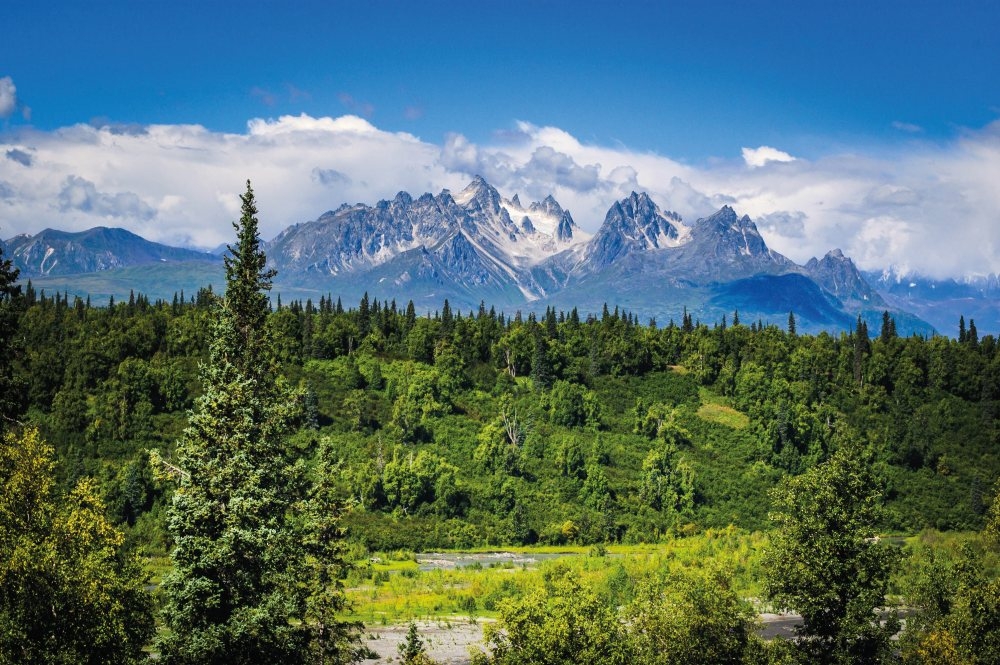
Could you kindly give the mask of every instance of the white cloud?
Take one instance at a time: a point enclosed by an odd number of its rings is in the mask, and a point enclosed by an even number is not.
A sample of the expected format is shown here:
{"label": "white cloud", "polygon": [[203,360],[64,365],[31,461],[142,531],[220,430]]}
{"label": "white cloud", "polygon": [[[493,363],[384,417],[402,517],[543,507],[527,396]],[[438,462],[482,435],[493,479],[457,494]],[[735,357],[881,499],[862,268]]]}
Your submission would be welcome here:
{"label": "white cloud", "polygon": [[0,78],[0,118],[6,118],[10,117],[18,106],[17,101],[16,88],[11,77],[8,76]]}
{"label": "white cloud", "polygon": [[755,149],[744,147],[742,149],[742,155],[746,164],[751,167],[759,167],[763,166],[769,162],[794,162],[796,158],[785,152],[769,146],[761,146]]}
{"label": "white cloud", "polygon": [[98,191],[94,183],[78,176],[69,176],[64,182],[57,198],[59,210],[64,213],[78,211],[106,218],[116,218],[144,221],[152,220],[156,215],[156,210],[145,202],[137,195],[131,192],[122,192],[111,194]]}
{"label": "white cloud", "polygon": [[865,268],[904,266],[939,276],[1000,271],[1000,123],[964,132],[949,144],[914,141],[891,152],[857,150],[799,159],[768,146],[742,150],[742,157],[703,165],[687,165],[659,154],[584,143],[562,129],[521,123],[484,144],[454,133],[437,145],[408,134],[383,131],[362,117],[317,118],[302,115],[250,120],[244,133],[217,133],[196,125],[151,125],[138,131],[81,125],[45,132],[24,128],[0,135],[0,165],[2,237],[54,227],[75,231],[113,222],[156,241],[212,247],[231,240],[231,221],[239,215],[239,194],[250,177],[258,197],[262,235],[268,240],[289,224],[309,220],[344,203],[374,203],[404,190],[414,194],[462,189],[473,175],[482,174],[507,197],[517,193],[525,203],[553,194],[586,230],[596,231],[612,202],[634,191],[647,191],[662,208],[678,212],[690,222],[727,204],[756,220],[769,246],[800,263],[839,247]]}
{"label": "white cloud", "polygon": [[920,126],[915,124],[899,121],[894,121],[890,124],[893,128],[906,133],[916,134],[923,133],[924,129]]}
{"label": "white cloud", "polygon": [[384,132],[359,117],[321,118],[291,116],[274,119],[253,119],[243,134],[212,132],[199,125],[150,125],[142,132],[120,132],[109,126],[76,125],[48,133],[26,128],[0,135],[0,157],[10,151],[32,155],[32,169],[13,159],[0,159],[0,177],[17,196],[0,201],[3,237],[50,227],[77,231],[112,222],[156,241],[211,248],[231,239],[231,221],[239,216],[239,197],[248,178],[253,182],[259,204],[262,236],[269,240],[288,225],[312,219],[344,202],[372,202],[393,196],[400,190],[423,192],[465,186],[465,178],[437,164],[440,147],[422,142],[409,134]]}

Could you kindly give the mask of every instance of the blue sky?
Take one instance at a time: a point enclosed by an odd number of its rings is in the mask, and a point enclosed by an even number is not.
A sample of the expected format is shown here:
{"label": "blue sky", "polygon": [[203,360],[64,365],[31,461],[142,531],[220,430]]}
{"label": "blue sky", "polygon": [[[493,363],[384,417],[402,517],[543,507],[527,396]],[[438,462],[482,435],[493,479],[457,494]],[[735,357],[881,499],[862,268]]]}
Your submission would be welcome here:
{"label": "blue sky", "polygon": [[239,131],[252,116],[307,113],[316,116],[357,112],[384,129],[408,131],[433,142],[456,130],[477,141],[520,120],[560,127],[587,141],[624,144],[693,160],[730,153],[742,145],[785,143],[784,149],[817,152],[824,142],[896,141],[908,138],[897,127],[910,124],[930,138],[951,136],[958,127],[979,127],[996,118],[1000,104],[1000,38],[1000,2],[692,2],[676,3],[544,2],[192,2],[15,0],[5,4],[7,30],[0,49],[0,64],[32,111],[32,124],[45,130],[101,118],[124,123],[197,123],[216,130]]}
{"label": "blue sky", "polygon": [[[944,259],[932,254],[935,221],[948,214],[976,217],[968,231],[986,233],[1000,221],[980,209],[1000,206],[975,169],[994,174],[1000,108],[1000,3],[990,2],[362,2],[195,2],[11,0],[5,4],[0,54],[0,210],[0,238],[49,226],[121,225],[165,241],[208,244],[227,233],[229,204],[176,174],[163,183],[136,175],[138,161],[179,167],[164,147],[174,142],[215,154],[189,170],[201,179],[220,173],[216,189],[225,191],[226,153],[236,192],[245,176],[288,190],[298,180],[304,190],[272,197],[272,232],[347,201],[372,201],[401,189],[456,187],[481,171],[507,195],[555,193],[585,227],[596,227],[613,199],[635,186],[650,190],[661,205],[691,218],[723,203],[735,204],[756,218],[769,243],[799,261],[839,244],[868,267],[892,263],[939,273],[1000,271],[1000,235],[976,247],[955,245]],[[317,134],[322,134],[323,154],[303,149]],[[398,170],[390,163],[404,154],[413,162]],[[946,174],[936,173],[932,163],[951,165]],[[334,123],[353,116],[366,124]]]}

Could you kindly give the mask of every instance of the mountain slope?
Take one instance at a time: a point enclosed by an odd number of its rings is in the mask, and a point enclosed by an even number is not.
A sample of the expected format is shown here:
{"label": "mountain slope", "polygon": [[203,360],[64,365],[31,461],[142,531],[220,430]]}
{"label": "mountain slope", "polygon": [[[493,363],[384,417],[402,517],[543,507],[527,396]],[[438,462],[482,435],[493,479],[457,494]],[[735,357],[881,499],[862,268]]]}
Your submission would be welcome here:
{"label": "mountain slope", "polygon": [[203,252],[171,247],[149,241],[124,229],[116,228],[96,227],[82,232],[75,233],[46,229],[33,236],[21,235],[7,240],[5,252],[21,270],[21,277],[74,275],[155,263],[196,261],[219,262],[219,258]]}
{"label": "mountain slope", "polygon": [[964,317],[967,323],[973,319],[979,331],[995,333],[1000,330],[1000,278],[996,275],[961,280],[953,279],[935,279],[913,273],[903,275],[890,269],[880,272],[866,272],[865,276],[882,298],[894,308],[909,311],[932,324],[938,331],[951,336],[958,335],[960,317]]}

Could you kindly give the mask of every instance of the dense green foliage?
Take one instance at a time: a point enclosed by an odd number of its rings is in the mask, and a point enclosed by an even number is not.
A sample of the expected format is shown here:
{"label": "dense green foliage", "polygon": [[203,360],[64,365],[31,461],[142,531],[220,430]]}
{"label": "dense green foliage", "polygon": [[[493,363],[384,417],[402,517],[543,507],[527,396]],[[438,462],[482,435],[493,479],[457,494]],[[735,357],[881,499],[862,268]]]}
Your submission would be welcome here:
{"label": "dense green foliage", "polygon": [[23,385],[14,369],[14,362],[22,350],[24,340],[18,333],[18,319],[24,303],[20,293],[21,289],[17,282],[19,271],[13,265],[11,260],[4,257],[2,248],[0,248],[0,431],[18,415],[23,407],[24,397]]}
{"label": "dense green foliage", "polygon": [[775,493],[777,527],[766,571],[768,594],[779,606],[792,608],[804,618],[796,648],[802,652],[806,661],[816,663],[883,663],[892,653],[891,637],[899,630],[898,621],[890,620],[880,625],[875,612],[885,604],[891,574],[899,552],[878,540],[876,528],[881,510],[881,484],[871,456],[849,442],[824,462],[788,482]]}
{"label": "dense green foliage", "polygon": [[924,664],[1000,664],[1000,577],[996,570],[1000,556],[1000,541],[996,538],[1000,530],[1000,498],[994,497],[987,526],[984,530],[981,547],[976,548],[975,543],[964,543],[957,552],[945,548],[923,545],[911,554],[905,578],[908,587],[904,589],[908,603],[917,610],[907,621],[906,629],[900,640],[904,662]]}
{"label": "dense green foliage", "polygon": [[137,557],[123,550],[124,535],[108,520],[93,481],[83,479],[64,497],[54,484],[52,449],[42,441],[36,428],[17,432],[9,430],[0,441],[0,632],[0,662],[4,665],[103,663],[132,663],[144,659],[143,648],[153,634],[152,597],[143,589],[147,578]]}
{"label": "dense green foliage", "polygon": [[[618,311],[583,320],[575,313],[509,318],[491,311],[419,317],[412,307],[366,299],[352,310],[323,295],[318,304],[294,302],[266,315],[265,333],[285,378],[302,389],[305,419],[291,446],[309,460],[321,438],[332,436],[342,471],[340,489],[361,507],[349,516],[350,533],[376,550],[541,542],[651,541],[663,533],[736,524],[749,529],[768,527],[768,492],[782,477],[800,474],[828,457],[838,446],[833,434],[840,428],[869,445],[885,468],[887,507],[880,530],[975,529],[982,527],[1000,465],[995,414],[1000,406],[1000,354],[994,338],[868,338],[862,329],[839,335],[795,336],[771,326],[647,326]],[[57,449],[65,482],[88,474],[98,478],[107,503],[137,541],[157,552],[166,550],[162,512],[167,496],[150,473],[144,450],[157,447],[169,459],[200,388],[196,367],[207,358],[216,316],[210,291],[169,303],[150,303],[140,296],[104,309],[26,290],[19,336],[31,342],[14,364],[14,377],[26,385],[31,417]],[[549,388],[532,376],[532,364],[545,357]]]}
{"label": "dense green foliage", "polygon": [[[879,529],[899,530],[980,528],[1000,466],[996,443],[1000,356],[994,339],[869,339],[859,333],[795,337],[769,326],[645,326],[618,312],[582,321],[575,313],[506,318],[485,309],[466,315],[418,317],[414,310],[373,300],[349,311],[324,295],[318,305],[293,303],[267,315],[265,329],[284,376],[302,386],[308,423],[291,445],[309,459],[320,436],[333,436],[343,471],[342,489],[366,509],[350,514],[351,533],[375,549],[463,546],[492,543],[650,541],[669,531],[736,524],[750,529],[767,527],[768,492],[783,477],[800,473],[828,457],[837,446],[832,432],[845,427],[870,444],[885,469],[888,509]],[[59,454],[64,482],[89,474],[98,478],[107,503],[136,540],[156,551],[166,550],[162,513],[166,490],[151,476],[144,450],[157,447],[169,459],[199,388],[197,366],[207,359],[215,314],[211,292],[152,305],[141,296],[105,309],[27,290],[19,337],[32,341],[15,363],[15,378],[26,383],[32,416]],[[544,390],[530,377],[537,339],[544,344],[553,384]]]}
{"label": "dense green foliage", "polygon": [[498,622],[485,626],[486,652],[479,652],[472,661],[477,665],[572,665],[578,663],[632,663],[646,665],[712,665],[735,664],[765,659],[767,649],[755,633],[755,617],[752,608],[732,591],[727,577],[715,571],[701,572],[690,570],[644,581],[630,602],[618,608],[608,606],[592,588],[582,583],[570,569],[557,567],[547,571],[544,585],[522,596],[500,603]]}

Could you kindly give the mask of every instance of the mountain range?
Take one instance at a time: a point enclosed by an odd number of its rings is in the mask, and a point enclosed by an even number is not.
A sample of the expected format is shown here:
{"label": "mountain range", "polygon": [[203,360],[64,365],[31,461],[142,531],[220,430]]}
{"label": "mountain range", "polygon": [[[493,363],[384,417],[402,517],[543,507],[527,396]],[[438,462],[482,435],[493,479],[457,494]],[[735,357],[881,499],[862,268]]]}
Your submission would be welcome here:
{"label": "mountain range", "polygon": [[[892,313],[902,334],[957,330],[956,307],[969,306],[980,330],[1000,328],[1000,284],[980,290],[954,282],[948,289],[928,280],[909,282],[891,272],[863,274],[839,249],[800,265],[769,248],[752,220],[727,206],[688,225],[678,214],[660,209],[646,193],[634,193],[612,205],[596,234],[584,232],[552,196],[524,205],[516,194],[508,200],[480,176],[460,192],[414,197],[405,192],[372,205],[345,204],[314,219],[288,227],[263,246],[270,264],[278,270],[274,290],[286,300],[331,294],[353,304],[366,292],[381,299],[413,300],[419,311],[437,310],[447,298],[453,309],[476,309],[481,301],[506,311],[542,311],[549,306],[597,314],[606,302],[662,324],[688,314],[705,322],[717,322],[737,311],[744,322],[759,320],[784,326],[793,311],[800,331],[850,330],[860,315],[877,333],[884,310]],[[78,234],[47,230],[33,236],[18,236],[4,242],[4,251],[37,287],[99,297],[128,295],[129,288],[164,299],[183,289],[189,293],[208,283],[222,286],[222,267],[219,255],[158,245],[121,229],[96,228]]]}

